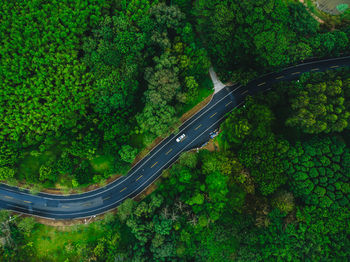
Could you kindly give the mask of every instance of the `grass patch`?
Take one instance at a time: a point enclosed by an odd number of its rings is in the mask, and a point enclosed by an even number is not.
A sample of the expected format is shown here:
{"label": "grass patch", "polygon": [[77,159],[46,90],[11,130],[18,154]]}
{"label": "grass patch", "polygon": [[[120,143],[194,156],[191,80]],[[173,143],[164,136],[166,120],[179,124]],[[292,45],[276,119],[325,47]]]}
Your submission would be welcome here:
{"label": "grass patch", "polygon": [[18,176],[21,179],[25,179],[29,182],[34,182],[37,180],[35,179],[39,177],[39,170],[41,165],[46,163],[49,161],[55,161],[56,159],[56,155],[51,151],[46,151],[38,156],[34,156],[27,153],[27,154],[23,159],[19,161]]}
{"label": "grass patch", "polygon": [[114,160],[114,157],[110,155],[101,155],[103,156],[98,156],[90,160],[91,168],[92,166],[93,170],[99,173],[103,174],[105,171],[110,170]]}
{"label": "grass patch", "polygon": [[144,135],[139,133],[140,134],[132,134],[130,137],[130,145],[133,147],[137,148],[142,149],[144,144]]}
{"label": "grass patch", "polygon": [[56,228],[40,224],[37,224],[34,231],[31,235],[27,242],[29,243],[33,243],[33,247],[36,251],[36,258],[28,258],[28,261],[47,261],[45,262],[53,261],[57,262],[69,260],[70,262],[77,261],[81,261],[80,255],[84,246],[94,242],[105,234],[104,229],[97,223],[92,223],[88,225],[82,225],[71,227],[65,227],[62,231]]}
{"label": "grass patch", "polygon": [[221,133],[216,137],[213,139],[218,143],[219,149],[220,151],[224,151],[228,149],[228,147],[229,147],[227,143],[223,138],[223,133]]}
{"label": "grass patch", "polygon": [[191,103],[180,106],[177,111],[178,112],[177,115],[179,117],[183,115],[185,113],[190,110],[207,97],[211,94],[213,93],[213,85],[209,77],[210,76],[207,76],[200,85],[200,86],[198,89],[198,94],[191,102]]}

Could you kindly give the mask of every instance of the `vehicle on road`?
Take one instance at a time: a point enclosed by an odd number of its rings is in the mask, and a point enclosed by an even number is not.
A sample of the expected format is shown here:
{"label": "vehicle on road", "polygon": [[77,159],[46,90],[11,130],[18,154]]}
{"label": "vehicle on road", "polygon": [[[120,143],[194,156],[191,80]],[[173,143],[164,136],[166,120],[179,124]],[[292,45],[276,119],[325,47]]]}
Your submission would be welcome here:
{"label": "vehicle on road", "polygon": [[218,134],[218,129],[215,129],[215,130],[209,133],[209,135],[211,139],[217,136]]}
{"label": "vehicle on road", "polygon": [[176,142],[180,142],[185,138],[185,134],[183,134],[177,138],[176,141]]}

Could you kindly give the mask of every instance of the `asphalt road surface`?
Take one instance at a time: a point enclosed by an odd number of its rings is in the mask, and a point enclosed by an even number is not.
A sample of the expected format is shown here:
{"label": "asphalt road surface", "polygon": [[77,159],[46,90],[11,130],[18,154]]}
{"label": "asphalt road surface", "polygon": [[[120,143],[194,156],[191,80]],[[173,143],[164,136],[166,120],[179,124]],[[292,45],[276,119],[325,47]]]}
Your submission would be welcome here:
{"label": "asphalt road surface", "polygon": [[[130,171],[127,176],[120,178],[104,187],[85,193],[64,196],[44,193],[33,195],[26,190],[1,184],[0,189],[0,208],[51,219],[65,219],[84,218],[104,213],[116,207],[127,198],[132,198],[138,195],[156,180],[161,175],[162,171],[172,165],[182,152],[199,147],[209,140],[209,133],[215,130],[225,118],[226,114],[243,104],[246,96],[271,89],[271,85],[277,82],[296,80],[303,72],[316,72],[350,66],[350,56],[346,57],[330,59],[305,63],[262,76],[250,82],[245,86],[235,85],[226,87],[216,94],[208,105],[187,121],[179,129],[179,133],[170,136],[164,140],[134,167]],[[180,142],[176,142],[176,138],[185,133],[185,139]]]}

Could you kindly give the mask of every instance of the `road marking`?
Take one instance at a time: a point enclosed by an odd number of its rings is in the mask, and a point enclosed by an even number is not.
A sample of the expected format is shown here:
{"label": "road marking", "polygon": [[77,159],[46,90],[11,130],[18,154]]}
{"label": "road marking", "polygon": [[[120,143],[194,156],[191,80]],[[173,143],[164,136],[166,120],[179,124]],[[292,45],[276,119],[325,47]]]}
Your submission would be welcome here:
{"label": "road marking", "polygon": [[[168,144],[172,141],[171,139],[161,147],[158,150],[155,146],[142,160],[146,158],[145,162],[142,164],[136,169],[127,175],[115,180],[117,183],[110,187],[108,190],[112,190],[118,186],[122,183],[126,181],[143,166],[153,157],[147,158],[151,153],[154,149],[155,151],[154,155],[155,154],[159,152],[161,150]],[[182,122],[182,126],[189,121],[189,124],[181,129],[179,132],[180,134],[186,128],[193,123],[198,119],[223,100],[230,95],[234,93],[234,91],[244,86],[240,85],[232,91],[227,94],[222,98],[208,108],[204,107],[203,109],[206,109],[202,112],[202,111],[197,112],[196,114],[187,120],[183,123]],[[106,191],[102,191],[91,195],[74,198],[77,200],[88,198],[99,195]],[[53,200],[58,199],[63,199],[57,197],[58,195],[47,193],[45,194],[50,195],[54,195],[55,197],[56,198],[46,197],[42,197],[45,199]],[[78,194],[74,194],[74,196],[82,195],[86,193],[76,193]],[[11,191],[17,193],[17,192],[18,191],[9,189],[9,191]],[[25,193],[23,193],[23,194],[32,196],[30,195],[32,194]],[[91,191],[90,192],[96,191],[97,190],[101,188],[99,188]],[[206,105],[207,107],[211,102],[211,101]],[[197,114],[201,112],[203,113],[199,114],[197,117]],[[5,184],[3,183],[0,182],[0,184]],[[164,142],[162,140],[160,143]]]}
{"label": "road marking", "polygon": [[285,77],[283,76],[278,76],[280,77],[276,77],[276,79],[281,79]]}
{"label": "road marking", "polygon": [[111,198],[111,196],[107,196],[109,197],[103,198],[103,201],[107,200]]}
{"label": "road marking", "polygon": [[152,168],[159,162],[155,162],[151,167]]}
{"label": "road marking", "polygon": [[300,72],[295,72],[290,75],[293,75],[300,74]]}
{"label": "road marking", "polygon": [[30,201],[23,201],[26,203],[33,203]]}
{"label": "road marking", "polygon": [[141,175],[134,181],[138,181],[143,175]]}
{"label": "road marking", "polygon": [[231,101],[229,102],[224,106],[226,107],[231,103],[233,102]]}
{"label": "road marking", "polygon": [[63,206],[60,207],[64,208],[69,208],[69,206],[63,205]]}
{"label": "road marking", "polygon": [[122,192],[128,188],[126,187],[124,188],[119,192]]}
{"label": "road marking", "polygon": [[243,95],[249,92],[249,90],[247,90],[242,93],[241,94]]}
{"label": "road marking", "polygon": [[336,68],[340,66],[336,65],[334,66],[329,67],[331,68]]}
{"label": "road marking", "polygon": [[316,71],[320,69],[318,68],[315,68],[311,69],[311,71]]}
{"label": "road marking", "polygon": [[211,118],[217,114],[217,112],[212,115],[209,117]]}
{"label": "road marking", "polygon": [[[126,196],[116,202],[103,207],[97,208],[94,210],[99,210],[103,209],[107,207],[108,208],[116,204],[116,203],[120,203],[122,202],[132,194],[134,193],[132,192]],[[181,153],[190,145],[200,137],[201,136],[197,136],[197,138],[196,138],[189,143],[184,149],[184,150],[179,152],[166,163],[165,163],[163,167],[166,165]],[[144,185],[158,173],[161,169],[157,171],[142,184],[137,188],[136,187],[136,191]],[[220,122],[225,116],[222,116],[221,118],[214,123],[204,131],[201,133],[203,134],[209,130],[213,126]],[[84,213],[82,212],[73,212],[70,214],[76,214],[76,215],[80,214],[84,215]],[[97,214],[103,214],[114,208],[111,208],[106,211]],[[241,103],[231,110],[230,112],[234,109],[236,108],[244,102],[241,102]],[[27,211],[27,209],[25,209],[19,206],[18,208],[23,209],[21,210]],[[57,213],[53,213],[47,212],[47,214],[50,214],[57,215]],[[34,216],[46,218],[46,217],[41,216],[33,214]],[[143,189],[142,191],[135,196],[132,198],[134,198],[144,191]],[[8,206],[12,206],[17,207],[17,206],[11,204],[7,204]],[[77,217],[80,218],[85,218],[90,216],[83,216],[81,217]],[[58,213],[58,215],[63,215],[66,213]],[[22,213],[24,212],[17,211],[15,212],[19,212]],[[27,214],[28,213],[23,213],[25,214]],[[147,188],[146,186],[145,189]],[[48,218],[51,219],[53,218]]]}
{"label": "road marking", "polygon": [[91,204],[91,202],[90,202],[83,204],[83,206],[90,206]]}
{"label": "road marking", "polygon": [[13,199],[13,197],[7,196],[4,197],[8,199]]}
{"label": "road marking", "polygon": [[[19,205],[18,208],[22,209],[22,210],[26,211],[28,210],[21,207]],[[92,196],[88,196],[84,197],[77,198],[79,199],[88,198],[86,197],[90,197]],[[7,204],[8,206],[18,207],[16,206],[16,205]],[[325,61],[329,61],[333,60],[334,62],[334,59],[329,59],[327,60],[322,60]],[[315,62],[313,62],[311,63],[305,63],[301,65],[311,64]],[[84,214],[81,212],[76,212],[78,213],[73,213],[76,214]],[[9,191],[12,191],[17,193],[17,191],[9,189]],[[53,199],[48,197],[43,197],[43,198],[48,199]],[[39,217],[43,217],[38,215],[33,214],[33,215]],[[53,218],[47,217],[44,218],[52,219]],[[336,58],[339,59],[345,59],[342,57],[340,58]],[[113,188],[118,185],[115,185],[111,188]],[[29,195],[31,194],[24,193],[24,194]],[[16,212],[20,212],[20,213],[22,212],[18,211]],[[46,214],[50,214],[49,212]],[[26,214],[29,212],[24,213]],[[158,172],[157,170],[156,174]],[[97,193],[100,194],[100,193],[101,192]],[[318,70],[320,69],[315,69]],[[50,213],[53,214],[55,213]],[[63,214],[65,213],[60,213]],[[77,195],[79,195],[78,193]],[[105,208],[104,206],[103,208]],[[102,209],[101,207],[100,209]]]}
{"label": "road marking", "polygon": [[258,84],[258,86],[260,86],[266,84],[266,82],[265,82]]}
{"label": "road marking", "polygon": [[196,130],[202,126],[202,124],[201,124],[194,129]]}
{"label": "road marking", "polygon": [[172,150],[171,148],[167,153],[166,151],[166,155],[168,155]]}
{"label": "road marking", "polygon": [[[242,87],[241,84],[240,86],[231,91],[230,93],[232,93]],[[243,87],[244,87],[244,86],[243,85]]]}

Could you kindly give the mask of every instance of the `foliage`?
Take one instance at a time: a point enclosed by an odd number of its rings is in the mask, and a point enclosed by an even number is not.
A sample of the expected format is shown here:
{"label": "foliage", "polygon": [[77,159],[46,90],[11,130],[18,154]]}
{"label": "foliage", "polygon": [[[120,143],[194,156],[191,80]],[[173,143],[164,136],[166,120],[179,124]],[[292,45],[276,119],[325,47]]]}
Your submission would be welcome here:
{"label": "foliage", "polygon": [[266,106],[257,103],[251,99],[246,102],[246,106],[232,112],[222,125],[223,133],[223,139],[230,144],[232,149],[238,148],[238,159],[244,166],[250,169],[250,173],[257,184],[260,191],[263,195],[267,195],[273,193],[278,187],[286,182],[287,178],[284,173],[284,167],[282,162],[284,155],[288,150],[289,146],[287,141],[276,137],[271,131],[271,127],[274,117],[270,109]]}
{"label": "foliage", "polygon": [[146,69],[144,77],[148,84],[148,87],[144,94],[145,106],[142,112],[136,116],[141,133],[145,133],[151,138],[163,135],[169,132],[169,128],[173,127],[177,122],[175,104],[183,104],[190,103],[198,93],[198,83],[208,71],[209,63],[205,50],[196,44],[193,30],[191,24],[185,22],[185,16],[177,6],[166,6],[163,2],[150,7],[150,15],[155,29],[150,37],[151,44],[157,47],[158,51],[153,58],[154,66]]}
{"label": "foliage", "polygon": [[[344,88],[347,88],[341,79],[332,73],[319,73],[321,74],[307,75],[301,79],[301,81],[294,84],[294,86],[290,88],[290,99],[292,110],[292,115],[287,119],[286,124],[289,126],[301,128],[306,133],[316,134],[320,133],[341,132],[348,126],[348,122],[350,118],[350,113],[345,105]],[[349,80],[344,76],[345,83]]]}
{"label": "foliage", "polygon": [[[245,1],[233,2],[228,0],[226,1],[196,1],[193,12],[196,18],[197,28],[206,44],[212,59],[221,72],[226,72],[225,77],[228,77],[232,72],[242,66],[249,70],[253,68],[264,67],[262,68],[284,65],[291,61],[292,56],[288,54],[288,50],[294,45],[293,41],[296,37],[296,33],[290,30],[288,22],[288,8],[285,1]],[[299,27],[293,23],[293,26]]]}
{"label": "foliage", "polygon": [[272,207],[277,208],[282,212],[286,214],[287,214],[294,210],[295,206],[294,197],[292,193],[284,191],[278,191],[272,200],[271,202],[272,206]]}
{"label": "foliage", "polygon": [[300,197],[308,204],[325,208],[331,207],[336,208],[340,206],[349,206],[349,179],[348,175],[350,164],[350,151],[342,141],[334,137],[331,138],[328,137],[320,139],[315,138],[302,143],[298,142],[288,153],[289,163],[287,171],[290,181],[290,187],[296,197]]}
{"label": "foliage", "polygon": [[319,25],[302,3],[297,1],[267,0],[251,1],[247,0],[241,1],[220,0],[210,1],[201,0],[194,2],[192,12],[194,16],[197,30],[206,45],[211,58],[223,79],[232,79],[244,83],[258,72],[266,71],[300,61],[312,56],[321,56],[338,55],[349,48],[349,38],[344,31],[336,30],[329,32],[323,32],[319,29]]}
{"label": "foliage", "polygon": [[[78,3],[66,0],[62,2],[59,13],[54,7],[54,3],[29,1],[16,5],[8,1],[1,7],[0,12],[4,17],[0,30],[4,47],[1,52],[1,63],[4,69],[0,74],[3,86],[0,102],[0,115],[4,121],[4,125],[0,130],[0,165],[4,179],[13,174],[7,170],[17,170],[17,166],[22,164],[21,157],[27,158],[26,151],[30,151],[31,157],[41,160],[40,154],[53,153],[55,162],[45,165],[39,164],[27,169],[25,174],[14,173],[17,179],[25,179],[32,183],[42,182],[46,185],[52,185],[57,182],[69,186],[73,180],[75,186],[97,182],[115,172],[122,174],[126,172],[142,144],[130,146],[128,142],[133,134],[141,134],[145,144],[158,136],[164,136],[177,122],[178,112],[182,112],[182,107],[196,102],[200,83],[207,74],[210,63],[205,50],[197,40],[191,24],[187,22],[185,14],[175,5],[169,6],[163,2],[146,0],[134,1],[85,0]],[[92,169],[87,161],[95,158],[99,155],[107,155],[116,156],[112,165],[106,170],[96,175],[88,174]],[[37,6],[42,6],[41,11],[36,13]]]}
{"label": "foliage", "polygon": [[[337,28],[329,32],[317,23],[302,4],[294,1],[272,0],[243,1],[135,0],[85,0],[76,2],[65,0],[59,3],[43,1],[6,2],[1,6],[0,95],[0,180],[18,178],[34,184],[30,192],[37,193],[44,187],[59,183],[69,188],[103,181],[113,173],[124,174],[142,147],[156,137],[166,135],[178,123],[178,116],[199,101],[206,87],[202,86],[210,65],[209,54],[222,80],[230,78],[245,83],[262,72],[275,69],[314,56],[336,56],[349,49],[350,27]],[[231,112],[222,125],[220,138],[225,146],[220,151],[210,152],[206,150],[185,153],[166,171],[155,192],[138,202],[128,198],[119,206],[116,215],[106,214],[105,219],[89,224],[57,229],[36,224],[33,219],[10,215],[7,211],[0,211],[0,255],[2,261],[282,261],[345,261],[349,256],[349,187],[350,151],[346,144],[350,138],[347,132],[350,113],[350,80],[346,70],[329,73],[304,74],[299,81],[290,84],[282,83],[277,91],[253,99],[248,97],[244,106]],[[343,132],[341,137],[313,137],[308,134]]]}
{"label": "foliage", "polygon": [[16,172],[12,169],[7,167],[0,167],[0,180],[6,180],[12,178],[13,178],[13,177],[15,173]]}
{"label": "foliage", "polygon": [[82,36],[89,28],[97,24],[98,18],[106,5],[104,1],[82,1],[78,2],[66,0],[60,2],[60,9],[54,8],[54,4],[43,1],[28,1],[16,3],[6,0],[1,6],[2,21],[0,31],[2,42],[0,53],[2,69],[0,73],[1,85],[0,115],[3,124],[1,130],[1,140],[5,140],[9,143],[21,140],[26,145],[31,145],[43,140],[47,133],[51,134],[57,134],[57,130],[61,127],[73,127],[81,116],[87,113],[86,108],[86,101],[94,90],[90,86],[90,76],[86,70],[86,66],[78,60],[79,47]]}
{"label": "foliage", "polygon": [[326,209],[311,207],[306,207],[297,211],[297,222],[292,223],[284,226],[282,218],[285,216],[276,210],[270,213],[270,217],[272,222],[268,228],[262,228],[258,230],[251,231],[245,236],[237,253],[236,261],[257,261],[276,260],[280,259],[284,261],[301,261],[308,260],[312,261],[316,260],[321,261],[325,260],[332,261],[345,261],[349,254],[348,246],[350,244],[346,234],[349,234],[349,219],[350,214],[348,209],[339,209],[332,211]]}

